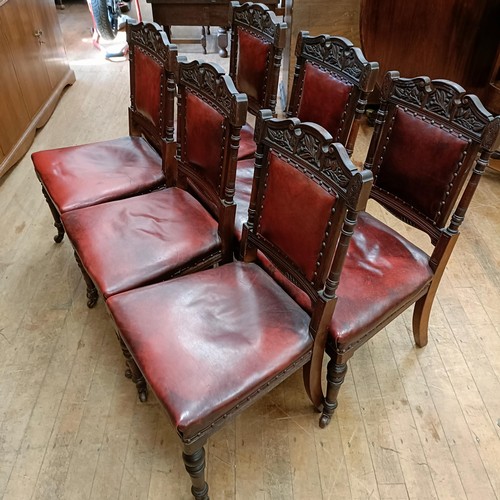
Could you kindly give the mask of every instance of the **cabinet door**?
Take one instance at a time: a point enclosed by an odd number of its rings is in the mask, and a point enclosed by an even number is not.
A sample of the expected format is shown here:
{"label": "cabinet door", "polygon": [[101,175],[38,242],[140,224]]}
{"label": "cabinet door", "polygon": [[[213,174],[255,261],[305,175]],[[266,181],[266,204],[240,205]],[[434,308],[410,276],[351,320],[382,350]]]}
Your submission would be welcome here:
{"label": "cabinet door", "polygon": [[9,2],[0,8],[0,111],[0,150],[3,152],[1,156],[5,157],[15,143],[19,140],[30,121],[30,118],[20,89],[18,80],[14,69],[13,60],[13,54],[10,48],[10,44],[6,36],[6,26],[7,22],[4,11]]}
{"label": "cabinet door", "polygon": [[40,56],[43,60],[47,71],[52,89],[56,87],[68,71],[67,57],[64,45],[63,37],[59,22],[54,0],[24,0],[24,4],[31,14],[33,26],[36,32],[41,32],[39,46],[40,52]]}
{"label": "cabinet door", "polygon": [[30,10],[39,8],[37,4],[44,4],[46,0],[35,2],[23,0],[8,0],[0,9],[2,17],[2,33],[5,38],[10,51],[20,89],[25,103],[26,108],[30,117],[34,116],[50,95],[52,87],[44,60],[43,44],[43,26],[35,26]]}

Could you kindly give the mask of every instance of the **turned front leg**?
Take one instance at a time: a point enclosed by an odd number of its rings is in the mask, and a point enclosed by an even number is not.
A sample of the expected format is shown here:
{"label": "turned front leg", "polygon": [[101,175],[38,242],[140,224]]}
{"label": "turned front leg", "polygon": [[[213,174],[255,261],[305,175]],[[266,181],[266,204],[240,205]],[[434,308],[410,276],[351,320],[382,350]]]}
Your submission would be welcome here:
{"label": "turned front leg", "polygon": [[323,405],[323,411],[319,422],[320,428],[325,428],[330,422],[334,412],[338,405],[338,396],[341,386],[344,381],[347,370],[347,363],[337,363],[333,357],[328,363],[327,372],[327,390]]}
{"label": "turned front leg", "polygon": [[60,243],[64,237],[65,231],[60,218],[60,215],[52,200],[49,196],[44,187],[42,185],[42,192],[48,205],[54,220],[54,226],[57,230],[57,234],[53,238],[56,243]]}
{"label": "turned front leg", "polygon": [[191,492],[196,500],[209,500],[208,491],[208,485],[205,480],[205,449],[202,447],[189,454],[186,450],[182,455],[185,467],[191,478],[192,484]]}
{"label": "turned front leg", "polygon": [[126,345],[118,332],[115,333],[117,337],[123,354],[125,358],[126,364],[125,376],[130,379],[135,383],[139,397],[141,402],[146,402],[148,398],[148,392],[147,383],[143,375],[132,356]]}

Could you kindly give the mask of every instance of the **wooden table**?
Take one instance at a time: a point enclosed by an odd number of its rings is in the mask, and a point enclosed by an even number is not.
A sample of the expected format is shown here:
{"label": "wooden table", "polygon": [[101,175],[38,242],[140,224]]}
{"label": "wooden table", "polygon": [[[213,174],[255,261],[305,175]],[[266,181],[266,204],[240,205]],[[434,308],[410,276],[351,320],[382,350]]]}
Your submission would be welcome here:
{"label": "wooden table", "polygon": [[[229,16],[229,6],[230,0],[146,0],[152,7],[153,20],[159,24],[163,25],[168,34],[169,38],[175,43],[197,43],[199,40],[206,54],[206,27],[214,26],[218,26],[217,41],[219,48],[219,55],[222,57],[228,57],[227,49],[228,43],[227,30],[230,25]],[[170,28],[173,26],[200,26],[202,30],[201,39],[172,39]],[[265,0],[260,2],[266,4],[274,11],[280,0]]]}

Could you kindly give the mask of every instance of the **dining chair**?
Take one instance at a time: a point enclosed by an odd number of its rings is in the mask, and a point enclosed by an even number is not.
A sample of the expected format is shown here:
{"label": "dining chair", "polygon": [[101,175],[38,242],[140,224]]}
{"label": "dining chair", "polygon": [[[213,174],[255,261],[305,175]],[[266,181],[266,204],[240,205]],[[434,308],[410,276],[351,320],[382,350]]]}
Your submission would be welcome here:
{"label": "dining chair", "polygon": [[87,284],[88,307],[94,307],[99,292],[106,298],[116,293],[212,266],[217,263],[230,261],[232,257],[232,236],[235,206],[233,201],[234,181],[240,129],[245,122],[247,107],[247,97],[236,90],[231,80],[218,65],[199,61],[186,62],[185,58],[179,56],[176,80],[178,90],[177,139],[176,161],[169,166],[178,182],[176,186],[125,199],[113,201],[66,212],[61,219]]}
{"label": "dining chair", "polygon": [[[245,228],[243,238],[244,260],[108,297],[106,304],[120,337],[170,419],[182,442],[184,464],[192,480],[192,495],[199,500],[208,500],[208,487],[204,476],[205,462],[204,445],[210,435],[296,371],[303,368],[305,386],[310,399],[317,408],[322,406],[321,370],[328,325],[336,304],[336,288],[342,280],[342,269],[349,242],[355,228],[357,213],[365,208],[372,180],[371,171],[357,171],[343,148],[320,126],[301,122],[296,118],[281,120],[273,119],[271,111],[263,110],[257,119],[256,134],[258,145],[251,205],[255,209]],[[257,252],[264,254],[310,299],[312,307],[310,315],[286,293],[256,262]]]}
{"label": "dining chair", "polygon": [[404,235],[367,213],[360,215],[358,231],[352,241],[345,271],[345,279],[339,292],[338,314],[331,324],[326,350],[331,358],[328,367],[328,386],[321,423],[327,425],[337,405],[338,393],[347,369],[346,362],[356,350],[410,306],[414,304],[412,325],[414,340],[418,348],[427,345],[431,310],[443,274],[456,244],[464,217],[491,155],[500,146],[500,117],[490,114],[475,95],[467,94],[461,86],[447,80],[431,80],[425,77],[408,79],[400,78],[398,72],[388,72],[383,84],[381,100],[374,131],[364,168],[374,173],[374,183],[370,197],[400,220],[426,234],[433,248],[430,254],[407,240]]}
{"label": "dining chair", "polygon": [[[287,113],[288,117],[296,116],[302,121],[314,122],[324,127],[335,139],[346,147],[348,154],[352,154],[360,123],[365,111],[368,97],[374,88],[379,68],[378,63],[367,61],[360,49],[356,47],[346,38],[328,35],[310,36],[307,31],[301,31],[298,35],[295,51],[296,61],[292,88]],[[238,163],[237,170],[235,200],[237,204],[237,209],[235,226],[236,240],[240,240],[243,221],[247,220],[249,203],[253,174],[253,160],[243,159]]]}
{"label": "dining chair", "polygon": [[[161,27],[154,23],[130,23],[126,27],[129,50],[130,94],[129,119],[129,135],[116,139],[35,152],[31,155],[36,174],[42,185],[42,190],[53,217],[57,233],[54,239],[58,244],[64,238],[64,228],[61,222],[61,213],[154,190],[174,182],[165,168],[168,154],[173,154],[174,134],[174,106],[177,47],[171,44]],[[97,127],[106,127],[106,116],[96,116]]]}
{"label": "dining chair", "polygon": [[[274,13],[266,5],[258,3],[231,1],[228,21],[231,27],[229,73],[239,91],[247,94],[249,102],[248,111],[255,116],[261,109],[271,109],[272,113],[276,112],[277,97],[282,55],[286,42],[286,36],[287,24],[279,21]],[[239,159],[253,158],[256,149],[253,127],[247,122],[242,129]]]}

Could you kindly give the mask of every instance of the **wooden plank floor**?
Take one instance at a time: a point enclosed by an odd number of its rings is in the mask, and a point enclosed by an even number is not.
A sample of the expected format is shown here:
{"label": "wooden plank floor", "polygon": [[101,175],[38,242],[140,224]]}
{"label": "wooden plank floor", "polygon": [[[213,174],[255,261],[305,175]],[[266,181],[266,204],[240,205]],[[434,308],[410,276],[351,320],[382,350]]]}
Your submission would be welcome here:
{"label": "wooden plank floor", "polygon": [[[330,426],[322,431],[303,390],[299,372],[211,438],[207,444],[208,477],[212,499],[316,500],[321,499],[500,499],[500,173],[488,170],[483,178],[441,286],[431,318],[429,345],[423,349],[414,348],[411,331],[411,310],[393,322],[353,356],[340,397],[340,405]],[[67,241],[54,245],[51,219],[28,154],[0,182],[0,497],[6,500],[45,499],[132,499],[167,500],[190,499],[190,482],[182,464],[178,438],[153,397],[146,405],[138,402],[134,386],[125,377],[121,352],[101,300],[95,310],[87,310],[84,284]],[[116,137],[127,133],[128,64],[106,62],[92,46],[85,2],[66,0],[66,10],[59,13],[77,82],[66,91],[49,123],[38,134],[30,151]],[[191,57],[201,57],[201,47],[180,46]],[[357,146],[356,158],[361,161],[367,146],[366,139]],[[412,238],[421,238],[400,223],[391,221]],[[369,209],[389,220],[374,204]]]}

